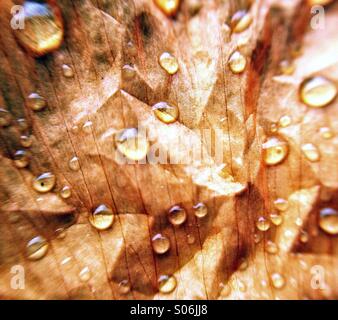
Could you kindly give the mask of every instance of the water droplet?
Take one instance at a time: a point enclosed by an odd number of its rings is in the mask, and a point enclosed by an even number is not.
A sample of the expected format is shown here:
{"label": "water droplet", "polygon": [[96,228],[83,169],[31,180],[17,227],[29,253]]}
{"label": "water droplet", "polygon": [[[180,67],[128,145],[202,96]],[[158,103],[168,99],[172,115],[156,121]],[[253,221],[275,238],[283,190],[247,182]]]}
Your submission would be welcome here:
{"label": "water droplet", "polygon": [[248,260],[244,258],[242,259],[241,259],[238,269],[241,271],[243,271],[247,269],[249,264],[248,265]]}
{"label": "water droplet", "polygon": [[269,240],[268,240],[266,244],[266,251],[270,254],[274,254],[278,253],[278,247],[273,241]]}
{"label": "water droplet", "polygon": [[31,147],[31,146],[33,142],[32,137],[30,136],[25,135],[21,135],[20,138],[20,142],[23,147],[27,148]]}
{"label": "water droplet", "polygon": [[125,294],[129,293],[131,289],[131,288],[130,284],[128,280],[122,280],[119,284],[119,292],[124,295]]}
{"label": "water droplet", "polygon": [[59,228],[55,230],[55,234],[57,239],[61,240],[65,238],[66,236],[66,230],[63,228]]}
{"label": "water droplet", "polygon": [[0,108],[0,127],[5,127],[10,125],[11,119],[11,115],[7,110]]}
{"label": "water droplet", "polygon": [[168,276],[170,275],[161,275],[158,280],[159,290],[162,293],[169,293],[173,291],[176,287],[177,285],[177,281],[174,275]]}
{"label": "water droplet", "polygon": [[274,213],[276,212],[270,214],[270,219],[273,224],[277,226],[281,225],[283,221],[283,217],[278,213]]}
{"label": "water droplet", "polygon": [[270,128],[270,132],[272,133],[276,133],[278,130],[278,125],[275,123],[271,123]]}
{"label": "water droplet", "polygon": [[260,233],[255,233],[254,236],[254,241],[257,245],[262,239],[262,234]]}
{"label": "water droplet", "polygon": [[38,236],[29,241],[26,247],[26,255],[29,260],[38,260],[42,258],[46,255],[49,246],[47,241],[44,237],[40,236]]}
{"label": "water droplet", "polygon": [[156,117],[160,120],[165,123],[171,123],[175,122],[178,118],[179,114],[179,110],[176,106],[172,105],[167,104],[169,103],[164,102],[160,102],[155,104],[152,108],[153,111]]}
{"label": "water droplet", "polygon": [[246,65],[246,58],[238,51],[234,51],[236,52],[232,53],[229,59],[228,63],[231,71],[236,74],[242,73],[245,69]]}
{"label": "water droplet", "polygon": [[232,32],[239,33],[245,30],[249,27],[252,22],[252,17],[250,13],[249,13],[245,10],[241,10],[239,11],[238,11],[233,15],[231,19],[230,26],[232,30]]}
{"label": "water droplet", "polygon": [[84,267],[80,272],[79,275],[79,279],[80,277],[81,282],[87,282],[89,281],[91,277],[91,273],[89,268],[88,267]]}
{"label": "water droplet", "polygon": [[33,188],[37,191],[41,193],[45,193],[50,191],[51,190],[52,190],[55,185],[56,181],[56,179],[55,175],[49,172],[47,172],[40,175],[33,179]]}
{"label": "water droplet", "polygon": [[179,67],[177,59],[174,56],[167,52],[163,52],[165,53],[162,53],[159,59],[160,66],[169,74],[171,75],[175,74],[178,70]]}
{"label": "water droplet", "polygon": [[68,164],[70,169],[74,171],[78,171],[80,169],[80,165],[78,157],[74,156],[74,157],[70,159]]}
{"label": "water droplet", "polygon": [[267,165],[275,165],[281,163],[286,157],[288,153],[289,148],[287,142],[281,138],[276,136],[275,136],[268,138],[268,140],[262,145],[263,151],[263,156],[264,160]]}
{"label": "water droplet", "polygon": [[161,234],[156,234],[152,239],[152,246],[154,251],[158,254],[163,254],[167,252],[170,248],[170,243],[169,239]]}
{"label": "water droplet", "polygon": [[60,191],[60,196],[65,199],[68,199],[71,195],[72,191],[71,193],[71,188],[68,186],[64,186]]}
{"label": "water droplet", "polygon": [[321,136],[325,139],[331,139],[333,137],[333,133],[331,129],[332,128],[326,127],[322,127],[321,129],[320,127],[320,132]]}
{"label": "water droplet", "polygon": [[139,133],[138,129],[134,128],[128,128],[121,131],[115,135],[115,140],[116,146],[119,152],[120,152],[124,155],[129,159],[134,160],[141,160],[146,157],[149,149],[149,143],[145,136],[140,134]]}
{"label": "water droplet", "polygon": [[168,218],[171,224],[178,226],[182,224],[186,221],[187,215],[185,209],[177,205],[175,205],[169,210],[168,214]]}
{"label": "water droplet", "polygon": [[35,111],[39,111],[45,108],[47,104],[45,99],[40,95],[37,93],[31,93],[28,97],[28,105],[31,109]]}
{"label": "water droplet", "polygon": [[257,229],[261,231],[265,231],[269,230],[270,226],[270,222],[266,218],[262,216],[261,218],[260,216],[256,223],[256,225]]}
{"label": "water droplet", "polygon": [[155,4],[160,8],[162,12],[168,16],[172,16],[175,15],[178,9],[180,4],[180,0],[154,0]]}
{"label": "water droplet", "polygon": [[338,233],[338,211],[333,208],[327,207],[322,209],[321,208],[319,215],[319,225],[322,230],[329,234],[333,235],[337,235]]}
{"label": "water droplet", "polygon": [[282,198],[276,198],[278,199],[274,200],[274,205],[277,210],[281,211],[285,211],[287,210],[289,205],[288,201]]}
{"label": "water droplet", "polygon": [[91,133],[92,131],[92,125],[93,125],[92,121],[89,120],[85,122],[82,127],[82,131],[86,133],[87,134]]}
{"label": "water droplet", "polygon": [[283,128],[289,126],[292,122],[292,118],[290,116],[286,115],[282,116],[279,120],[279,126]]}
{"label": "water droplet", "polygon": [[130,80],[134,78],[136,74],[135,68],[132,66],[127,64],[122,67],[122,78],[126,80]]}
{"label": "water droplet", "polygon": [[21,45],[35,56],[41,56],[59,48],[63,40],[63,24],[59,8],[55,4],[51,5],[46,3],[34,1],[24,1],[25,22],[25,26],[23,30],[18,29],[15,33],[16,36]]}
{"label": "water droplet", "polygon": [[17,118],[17,123],[19,127],[20,132],[21,131],[24,131],[28,129],[29,125],[28,127],[28,123],[26,119],[24,118],[19,118],[18,120]]}
{"label": "water droplet", "polygon": [[195,216],[199,218],[201,218],[205,217],[208,213],[208,209],[204,203],[199,203],[197,204],[193,207]]}
{"label": "water droplet", "polygon": [[67,78],[72,78],[74,76],[74,72],[71,66],[67,65],[68,64],[64,64],[62,65],[62,69],[63,75]]}
{"label": "water droplet", "polygon": [[189,245],[190,243],[190,245],[195,243],[195,239],[194,235],[190,234],[187,235],[187,241]]}
{"label": "water droplet", "polygon": [[302,230],[300,236],[300,242],[305,243],[307,243],[309,239],[309,236],[307,232]]}
{"label": "water droplet", "polygon": [[279,66],[280,72],[281,74],[286,75],[291,75],[293,74],[295,70],[295,66],[294,63],[288,60],[285,60],[281,61]]}
{"label": "water droplet", "polygon": [[320,158],[320,154],[318,148],[314,145],[310,143],[309,143],[302,145],[301,149],[303,153],[307,160],[312,161],[310,162],[315,162],[319,161]]}
{"label": "water droplet", "polygon": [[332,102],[335,98],[337,94],[337,89],[334,83],[326,78],[321,76],[316,76],[314,77],[308,78],[303,81],[300,87],[300,97],[303,102],[307,105],[311,107],[320,108],[325,106]]}
{"label": "water droplet", "polygon": [[280,288],[284,287],[285,283],[285,279],[284,278],[281,274],[277,273],[273,273],[271,276],[271,280],[273,285],[276,289],[282,289]]}
{"label": "water droplet", "polygon": [[19,150],[15,152],[14,157],[14,163],[17,168],[23,168],[27,166],[29,162],[29,158],[26,151],[24,150]]}
{"label": "water droplet", "polygon": [[105,230],[111,227],[114,221],[115,216],[114,215],[111,208],[103,204],[101,204],[95,209],[91,215],[90,214],[89,220],[92,226],[99,230]]}

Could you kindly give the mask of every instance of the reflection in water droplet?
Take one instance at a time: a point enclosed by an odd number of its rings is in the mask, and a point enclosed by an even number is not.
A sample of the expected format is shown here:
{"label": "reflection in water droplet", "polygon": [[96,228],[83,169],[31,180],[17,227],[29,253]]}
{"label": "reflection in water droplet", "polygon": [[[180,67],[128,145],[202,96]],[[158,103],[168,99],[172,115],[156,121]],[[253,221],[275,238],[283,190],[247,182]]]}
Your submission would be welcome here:
{"label": "reflection in water droplet", "polygon": [[162,53],[159,59],[160,66],[169,74],[171,75],[175,74],[178,70],[179,66],[176,58],[169,53],[167,52],[163,52],[165,53]]}
{"label": "reflection in water droplet", "polygon": [[92,226],[99,230],[105,230],[111,227],[114,221],[115,216],[114,215],[110,207],[107,206],[103,204],[101,204],[95,209],[91,215],[90,214],[89,220]]}
{"label": "reflection in water droplet", "polygon": [[159,290],[162,293],[169,293],[173,291],[176,287],[177,285],[177,281],[174,275],[171,276],[167,275],[161,275],[158,280]]}
{"label": "reflection in water droplet", "polygon": [[169,210],[168,214],[168,218],[171,224],[178,226],[182,224],[186,221],[187,215],[185,209],[184,209],[177,205],[175,205]]}
{"label": "reflection in water droplet", "polygon": [[262,217],[259,217],[256,223],[256,225],[257,229],[261,231],[265,231],[269,230],[270,226],[270,222],[265,217],[261,216]]}
{"label": "reflection in water droplet", "polygon": [[172,123],[176,121],[177,120],[179,115],[179,111],[177,107],[173,105],[169,105],[168,103],[164,102],[160,102],[155,104],[152,108],[153,111],[156,117],[163,122],[169,124],[167,123]]}
{"label": "reflection in water droplet", "polygon": [[236,74],[242,73],[245,69],[246,65],[246,59],[239,51],[235,51],[230,57],[228,63],[231,71]]}
{"label": "reflection in water droplet", "polygon": [[118,150],[120,152],[128,158],[128,159],[138,161],[136,160],[141,160],[146,157],[149,149],[149,143],[145,135],[139,133],[138,129],[134,128],[128,128],[121,131],[115,135],[115,143]]}
{"label": "reflection in water droplet", "polygon": [[53,3],[52,5],[47,3],[35,1],[25,1],[23,5],[24,7],[25,18],[24,23],[24,29],[19,29],[15,31],[15,35],[22,46],[36,56],[41,56],[59,48],[63,40],[63,24],[59,8]]}
{"label": "reflection in water droplet", "polygon": [[38,236],[29,241],[26,247],[26,255],[29,260],[38,260],[45,256],[48,250],[48,244],[47,240],[43,237],[42,236]]}
{"label": "reflection in water droplet", "polygon": [[41,193],[45,193],[50,191],[51,190],[52,190],[55,185],[56,181],[56,179],[55,175],[49,172],[47,172],[40,175],[33,179],[33,188],[37,191]]}
{"label": "reflection in water droplet", "polygon": [[14,157],[14,163],[17,168],[23,168],[27,166],[29,162],[29,158],[26,151],[24,150],[19,150],[15,152]]}
{"label": "reflection in water droplet", "polygon": [[47,104],[45,99],[40,95],[37,93],[31,93],[28,97],[28,105],[31,109],[35,111],[39,111],[45,108]]}
{"label": "reflection in water droplet", "polygon": [[319,161],[320,158],[320,154],[318,148],[314,145],[310,143],[309,143],[302,145],[301,149],[303,153],[307,160],[312,161],[310,162],[315,162]]}
{"label": "reflection in water droplet", "polygon": [[55,230],[55,234],[57,239],[61,239],[60,240],[65,238],[66,236],[66,230],[63,228],[59,228]]}
{"label": "reflection in water droplet", "polygon": [[239,33],[245,30],[249,27],[252,22],[252,17],[250,13],[249,13],[245,10],[241,10],[239,11],[238,11],[233,15],[231,19],[230,26],[232,30],[232,32]]}
{"label": "reflection in water droplet", "polygon": [[90,134],[92,131],[92,125],[93,125],[92,121],[89,120],[85,122],[82,127],[82,131],[87,134]]}
{"label": "reflection in water droplet", "polygon": [[193,207],[195,216],[199,218],[201,218],[205,217],[208,213],[208,209],[204,203],[199,203],[197,204]]}
{"label": "reflection in water droplet", "polygon": [[154,252],[155,252],[158,254],[163,254],[167,252],[170,248],[170,243],[169,239],[161,234],[156,234],[152,239],[152,244]]}
{"label": "reflection in water droplet", "polygon": [[301,85],[299,90],[301,100],[306,104],[311,107],[320,108],[325,106],[332,102],[335,98],[337,94],[337,89],[334,83],[330,80],[324,77],[319,76],[315,76],[304,80]]}
{"label": "reflection in water droplet", "polygon": [[264,160],[267,165],[275,165],[281,163],[286,157],[288,153],[289,147],[287,142],[281,138],[276,136],[268,138],[268,140],[262,145],[263,151],[263,156]]}
{"label": "reflection in water droplet", "polygon": [[333,235],[337,235],[338,233],[338,211],[333,208],[327,207],[322,209],[321,208],[319,215],[319,225],[322,230],[329,234]]}

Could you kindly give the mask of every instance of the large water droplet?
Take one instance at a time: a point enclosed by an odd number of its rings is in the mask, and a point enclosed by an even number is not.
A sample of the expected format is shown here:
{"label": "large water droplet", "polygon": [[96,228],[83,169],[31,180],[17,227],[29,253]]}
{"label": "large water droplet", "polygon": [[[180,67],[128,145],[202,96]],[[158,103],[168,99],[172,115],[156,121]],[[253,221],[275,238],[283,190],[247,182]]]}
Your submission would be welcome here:
{"label": "large water droplet", "polygon": [[23,5],[24,7],[25,18],[24,23],[24,29],[20,29],[16,30],[15,34],[21,45],[35,56],[41,56],[59,48],[62,43],[64,31],[63,30],[63,24],[60,10],[55,4],[51,4],[39,1],[25,1]]}
{"label": "large water droplet", "polygon": [[74,156],[76,157],[74,157],[70,159],[68,164],[70,169],[74,171],[78,171],[80,168],[80,163],[78,157]]}
{"label": "large water droplet", "polygon": [[256,223],[256,225],[257,229],[261,231],[265,231],[269,230],[270,226],[270,224],[269,220],[262,216],[263,217],[259,217]]}
{"label": "large water droplet", "polygon": [[338,211],[333,208],[327,207],[322,209],[321,208],[319,215],[319,225],[322,230],[329,234],[333,235],[337,235],[338,233]]}
{"label": "large water droplet", "polygon": [[314,145],[310,143],[309,143],[302,145],[302,147],[301,148],[303,153],[306,158],[307,159],[312,162],[316,162],[319,161],[320,157],[320,154],[318,148]]}
{"label": "large water droplet", "polygon": [[68,64],[64,64],[62,65],[62,69],[63,75],[67,78],[72,78],[74,76],[74,72],[71,66],[67,65]]}
{"label": "large water droplet", "polygon": [[56,181],[56,179],[55,175],[50,172],[47,172],[40,175],[33,179],[33,188],[37,191],[41,193],[45,193],[50,191],[51,190],[52,190],[55,185]]}
{"label": "large water droplet", "polygon": [[175,205],[169,210],[168,214],[168,218],[171,224],[178,226],[182,224],[186,221],[187,215],[185,209],[177,205]]}
{"label": "large water droplet", "polygon": [[175,15],[178,9],[180,4],[180,0],[154,0],[155,4],[168,16],[172,16]]}
{"label": "large water droplet", "polygon": [[29,241],[26,247],[26,255],[29,260],[38,260],[45,256],[48,250],[48,244],[47,240],[43,237],[42,236],[38,236]]}
{"label": "large water droplet", "polygon": [[179,66],[177,60],[174,56],[167,52],[163,52],[165,53],[162,53],[159,59],[160,66],[169,74],[171,75],[175,74],[178,70]]}
{"label": "large water droplet", "polygon": [[171,123],[175,122],[178,118],[179,114],[179,110],[176,106],[172,105],[167,104],[169,103],[164,102],[160,102],[155,104],[152,108],[153,111],[156,117],[160,120],[165,123]]}
{"label": "large water droplet", "polygon": [[152,238],[152,242],[153,250],[158,254],[163,254],[167,252],[170,248],[170,243],[169,239],[161,234],[157,234]]}
{"label": "large water droplet", "polygon": [[24,150],[19,150],[15,152],[14,157],[14,163],[17,168],[23,168],[27,166],[29,162],[29,158],[26,151]]}
{"label": "large water droplet", "polygon": [[161,275],[158,280],[159,290],[162,293],[169,293],[173,291],[176,287],[177,285],[177,281],[174,275],[168,276],[170,275]]}
{"label": "large water droplet", "polygon": [[144,135],[139,134],[138,129],[134,128],[128,128],[121,131],[115,135],[115,143],[118,150],[120,152],[124,155],[129,159],[137,161],[145,158],[148,152],[149,148],[149,143]]}
{"label": "large water droplet", "polygon": [[306,104],[311,107],[320,108],[325,106],[332,102],[335,98],[337,94],[337,89],[334,83],[326,78],[321,76],[317,76],[308,78],[303,81],[300,87],[300,92],[299,90],[301,100]]}
{"label": "large water droplet", "polygon": [[246,65],[246,59],[239,51],[235,51],[230,57],[228,63],[231,71],[236,74],[242,73],[245,69]]}
{"label": "large water droplet", "polygon": [[111,208],[103,204],[101,204],[95,209],[91,215],[90,214],[89,220],[92,226],[99,230],[105,230],[111,227],[114,221],[115,216],[114,215]]}
{"label": "large water droplet", "polygon": [[35,111],[39,111],[45,108],[47,104],[46,105],[46,101],[40,94],[36,93],[31,93],[28,97],[28,105],[31,109]]}
{"label": "large water droplet", "polygon": [[204,203],[198,203],[192,208],[194,209],[194,213],[196,217],[201,218],[205,217],[208,213],[208,209]]}
{"label": "large water droplet", "polygon": [[267,138],[269,139],[262,145],[264,162],[268,165],[275,165],[281,163],[286,157],[288,153],[289,147],[287,142],[281,138],[276,136],[272,136],[274,137]]}
{"label": "large water droplet", "polygon": [[277,210],[281,211],[285,211],[287,210],[289,205],[288,201],[282,198],[278,198],[274,200],[274,205]]}
{"label": "large water droplet", "polygon": [[60,196],[65,199],[68,199],[71,195],[71,188],[68,186],[64,186],[60,191]]}
{"label": "large water droplet", "polygon": [[231,19],[230,26],[232,30],[232,32],[239,33],[245,30],[249,27],[252,22],[252,17],[250,13],[249,13],[245,10],[241,10],[239,11],[238,11],[233,15]]}
{"label": "large water droplet", "polygon": [[281,274],[277,273],[273,273],[271,276],[271,280],[273,285],[276,289],[282,289],[280,288],[284,287],[285,283],[285,279]]}

